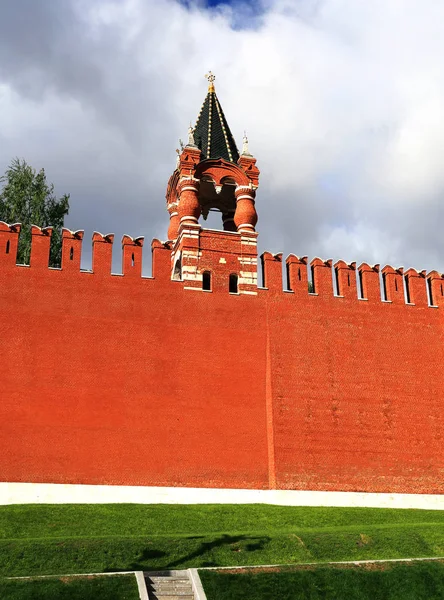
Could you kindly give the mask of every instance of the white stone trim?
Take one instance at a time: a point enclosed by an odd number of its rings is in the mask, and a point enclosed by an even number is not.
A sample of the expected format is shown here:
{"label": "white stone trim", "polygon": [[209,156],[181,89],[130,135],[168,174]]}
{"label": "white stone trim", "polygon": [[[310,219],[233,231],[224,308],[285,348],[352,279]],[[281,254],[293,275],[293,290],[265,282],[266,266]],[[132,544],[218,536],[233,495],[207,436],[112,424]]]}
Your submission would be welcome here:
{"label": "white stone trim", "polygon": [[249,285],[253,286],[257,284],[257,281],[252,279],[243,278],[239,278],[238,283],[240,285]]}
{"label": "white stone trim", "polygon": [[259,503],[292,506],[317,506],[362,507],[444,510],[444,495],[420,494],[307,491],[293,490],[265,490],[165,487],[99,485],[32,483],[15,483],[2,482],[0,486],[0,505],[37,503],[38,504],[118,503],[165,504],[250,504]]}
{"label": "white stone trim", "polygon": [[248,194],[241,194],[236,198],[236,202],[240,200],[241,199],[249,199],[254,201],[254,197],[252,195]]}
{"label": "white stone trim", "polygon": [[247,257],[238,257],[239,262],[243,265],[249,265],[249,264],[258,266],[257,265],[257,258]]}
{"label": "white stone trim", "polygon": [[149,598],[146,584],[143,571],[136,571],[135,574],[136,579],[138,588],[139,596],[140,600],[149,600]]}
{"label": "white stone trim", "polygon": [[257,285],[257,274],[253,273],[245,273],[239,277],[238,282],[240,284]]}
{"label": "white stone trim", "polygon": [[199,236],[198,235],[186,234],[181,236],[180,241],[182,241],[184,239],[194,239],[198,240],[199,238]]}
{"label": "white stone trim", "polygon": [[180,219],[180,223],[184,222],[185,221],[192,221],[192,222],[197,224],[198,223],[198,219],[190,215],[186,215],[188,216],[185,216]]}
{"label": "white stone trim", "polygon": [[202,282],[203,278],[201,274],[196,274],[192,272],[182,272],[182,280],[185,281],[193,281]]}
{"label": "white stone trim", "polygon": [[202,252],[197,250],[182,250],[182,256],[187,258],[194,259],[200,258],[202,256]]}
{"label": "white stone trim", "polygon": [[187,570],[190,581],[191,581],[192,587],[196,600],[207,600],[207,598],[202,585],[197,569],[192,568]]}
{"label": "white stone trim", "polygon": [[186,229],[184,227],[180,233],[180,238],[187,236],[193,236],[198,238],[199,237],[200,229]]}

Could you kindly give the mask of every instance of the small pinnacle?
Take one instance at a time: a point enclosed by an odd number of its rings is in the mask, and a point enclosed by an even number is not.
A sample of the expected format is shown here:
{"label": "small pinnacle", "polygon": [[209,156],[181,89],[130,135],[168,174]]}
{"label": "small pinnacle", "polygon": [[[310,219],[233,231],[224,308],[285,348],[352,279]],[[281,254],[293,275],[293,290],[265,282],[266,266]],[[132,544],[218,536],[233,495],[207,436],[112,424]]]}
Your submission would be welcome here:
{"label": "small pinnacle", "polygon": [[190,125],[188,129],[188,141],[187,145],[190,146],[195,146],[194,131],[194,129],[190,123]]}
{"label": "small pinnacle", "polygon": [[207,79],[209,83],[208,91],[209,93],[213,93],[215,92],[214,81],[216,77],[215,76],[210,70],[205,76]]}
{"label": "small pinnacle", "polygon": [[244,131],[243,142],[242,151],[242,155],[244,155],[251,156],[248,146],[248,140],[247,136],[246,131]]}

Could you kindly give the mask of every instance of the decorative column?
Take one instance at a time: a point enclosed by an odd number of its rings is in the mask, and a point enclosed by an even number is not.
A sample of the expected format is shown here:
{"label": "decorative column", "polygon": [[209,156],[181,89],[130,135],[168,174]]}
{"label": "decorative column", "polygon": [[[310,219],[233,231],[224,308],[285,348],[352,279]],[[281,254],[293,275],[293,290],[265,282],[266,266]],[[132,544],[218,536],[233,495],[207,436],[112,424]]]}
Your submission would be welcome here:
{"label": "decorative column", "polygon": [[226,213],[225,212],[222,216],[223,224],[223,229],[226,231],[236,232],[237,230],[236,226],[234,222],[234,211],[230,211]]}
{"label": "decorative column", "polygon": [[192,177],[191,176],[190,178],[182,179],[178,183],[177,188],[179,200],[178,210],[179,224],[185,223],[188,224],[197,224],[201,213],[201,208],[199,202],[199,189],[200,181]]}
{"label": "decorative column", "polygon": [[234,220],[238,232],[254,232],[256,223],[258,219],[255,207],[255,190],[248,186],[239,186],[235,188],[236,208]]}
{"label": "decorative column", "polygon": [[170,216],[170,221],[168,231],[168,240],[173,240],[177,239],[180,220],[179,216],[178,207],[178,201],[172,202],[167,205],[167,209]]}

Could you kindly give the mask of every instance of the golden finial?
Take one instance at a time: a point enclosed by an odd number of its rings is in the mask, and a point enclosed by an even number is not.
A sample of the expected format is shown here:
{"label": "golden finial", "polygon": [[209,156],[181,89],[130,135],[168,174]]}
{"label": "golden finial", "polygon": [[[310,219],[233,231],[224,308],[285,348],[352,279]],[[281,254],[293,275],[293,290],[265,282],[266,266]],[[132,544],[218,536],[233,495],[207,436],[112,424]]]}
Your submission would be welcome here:
{"label": "golden finial", "polygon": [[210,70],[205,76],[207,79],[209,83],[208,92],[215,92],[214,81],[216,77],[212,73]]}

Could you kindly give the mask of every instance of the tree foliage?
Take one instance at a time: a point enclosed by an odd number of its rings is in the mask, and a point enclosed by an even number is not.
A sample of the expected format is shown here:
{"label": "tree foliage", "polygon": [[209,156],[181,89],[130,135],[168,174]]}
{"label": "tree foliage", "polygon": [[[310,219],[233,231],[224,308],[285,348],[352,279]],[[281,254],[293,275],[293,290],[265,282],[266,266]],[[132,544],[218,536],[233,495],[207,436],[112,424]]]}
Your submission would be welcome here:
{"label": "tree foliage", "polygon": [[42,227],[53,226],[51,242],[49,266],[60,266],[61,258],[61,230],[64,224],[64,218],[69,212],[69,194],[64,195],[58,199],[54,192],[54,185],[47,182],[44,168],[38,172],[24,161],[15,157],[0,180],[3,186],[0,192],[0,220],[10,224],[21,223],[22,227],[19,239],[17,262],[21,264],[29,264],[31,247],[31,225]]}

